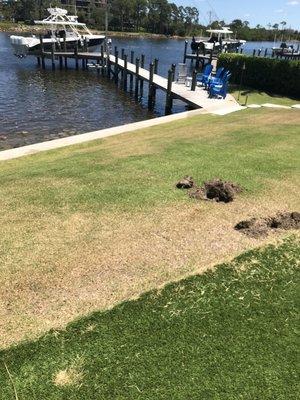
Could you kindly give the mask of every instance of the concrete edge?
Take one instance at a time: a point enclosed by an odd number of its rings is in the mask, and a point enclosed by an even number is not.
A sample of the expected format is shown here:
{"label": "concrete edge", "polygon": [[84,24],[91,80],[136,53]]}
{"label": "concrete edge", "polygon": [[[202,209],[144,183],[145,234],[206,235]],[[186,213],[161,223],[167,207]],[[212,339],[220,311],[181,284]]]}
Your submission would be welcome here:
{"label": "concrete edge", "polygon": [[208,114],[205,110],[201,109],[189,111],[176,114],[169,115],[132,123],[105,129],[90,132],[57,139],[11,149],[0,151],[0,161],[4,161],[38,153],[41,152],[60,148],[104,138],[151,127],[183,119],[197,115]]}

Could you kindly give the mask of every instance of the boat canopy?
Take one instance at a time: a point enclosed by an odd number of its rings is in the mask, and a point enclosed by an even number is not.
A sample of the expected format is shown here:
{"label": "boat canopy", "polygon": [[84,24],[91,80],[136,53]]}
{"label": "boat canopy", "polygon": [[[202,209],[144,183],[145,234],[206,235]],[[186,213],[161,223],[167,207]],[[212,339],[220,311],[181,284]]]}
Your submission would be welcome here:
{"label": "boat canopy", "polygon": [[36,23],[34,24],[43,25],[49,25],[53,26],[58,25],[69,25],[73,27],[82,27],[86,29],[87,29],[86,24],[82,23],[78,23],[77,18],[79,17],[71,15],[67,15],[68,11],[67,10],[56,7],[54,8],[48,8],[47,11],[48,11],[50,15],[46,18],[42,20],[38,20],[34,21]]}
{"label": "boat canopy", "polygon": [[206,31],[213,34],[231,34],[234,32],[232,31],[227,27],[223,27],[222,29],[210,29]]}

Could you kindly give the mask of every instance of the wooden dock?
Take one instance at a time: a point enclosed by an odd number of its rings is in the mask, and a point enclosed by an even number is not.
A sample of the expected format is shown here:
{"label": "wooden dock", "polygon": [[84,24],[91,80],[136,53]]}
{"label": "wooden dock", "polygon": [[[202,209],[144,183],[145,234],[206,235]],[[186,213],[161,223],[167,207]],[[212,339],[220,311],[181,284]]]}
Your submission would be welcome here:
{"label": "wooden dock", "polygon": [[59,69],[68,68],[68,64],[69,60],[74,60],[75,69],[79,69],[81,61],[82,68],[85,69],[89,66],[96,68],[99,73],[115,81],[115,83],[125,90],[130,90],[134,95],[137,100],[143,96],[143,86],[145,81],[149,84],[148,95],[148,107],[150,111],[154,109],[156,90],[159,89],[166,92],[166,103],[165,110],[166,114],[171,113],[174,99],[179,99],[194,109],[201,108],[208,112],[218,113],[228,109],[229,112],[238,108],[238,104],[232,96],[228,95],[226,99],[210,99],[206,90],[196,85],[196,71],[193,72],[193,76],[188,87],[184,84],[178,84],[175,80],[175,70],[176,66],[173,64],[168,73],[168,78],[163,77],[158,74],[158,59],[149,65],[149,69],[145,68],[145,57],[135,58],[131,51],[130,62],[123,49],[120,57],[116,47],[114,54],[110,54],[108,59],[102,47],[100,52],[89,52],[85,51],[79,52],[75,48],[75,52],[58,51],[46,52],[44,51],[33,54],[37,57],[39,65],[45,68],[45,59],[50,59],[52,64],[52,69],[56,69],[56,62],[59,61]]}

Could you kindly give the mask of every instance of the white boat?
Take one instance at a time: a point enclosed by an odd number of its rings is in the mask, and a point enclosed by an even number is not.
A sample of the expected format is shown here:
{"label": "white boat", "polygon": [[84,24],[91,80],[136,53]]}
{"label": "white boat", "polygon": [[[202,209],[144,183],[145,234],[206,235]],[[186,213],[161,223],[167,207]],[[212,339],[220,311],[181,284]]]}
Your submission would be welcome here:
{"label": "white boat", "polygon": [[[63,50],[65,45],[67,50],[74,50],[75,46],[78,45],[79,49],[84,47],[86,42],[89,51],[94,51],[106,39],[105,35],[95,35],[87,28],[86,24],[78,22],[78,17],[73,15],[69,15],[67,10],[55,7],[46,9],[50,14],[46,19],[34,21],[36,25],[41,25],[47,27],[47,34],[43,36],[43,46],[45,51],[50,51],[54,43],[56,50]],[[19,36],[13,35],[9,37],[14,50],[14,54],[18,57],[22,58],[40,49],[41,44],[40,37],[35,35],[29,36]]]}
{"label": "white boat", "polygon": [[206,31],[211,35],[209,37],[200,39],[193,38],[191,46],[192,51],[196,52],[198,49],[203,52],[208,51],[214,50],[219,51],[229,50],[227,51],[235,50],[247,42],[244,40],[233,39],[232,36],[233,32],[228,27],[224,27],[220,29],[210,29]]}

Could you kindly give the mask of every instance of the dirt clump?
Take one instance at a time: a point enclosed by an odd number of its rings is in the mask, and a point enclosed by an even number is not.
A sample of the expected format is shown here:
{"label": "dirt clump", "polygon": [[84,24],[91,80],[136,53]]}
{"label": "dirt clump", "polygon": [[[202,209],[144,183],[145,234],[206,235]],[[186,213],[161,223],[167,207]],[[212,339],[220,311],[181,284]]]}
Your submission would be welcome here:
{"label": "dirt clump", "polygon": [[202,187],[197,187],[193,190],[189,192],[189,196],[198,200],[213,200],[217,202],[221,202],[228,203],[233,201],[236,194],[241,192],[243,190],[239,185],[232,182],[223,181],[220,179],[213,179],[213,180],[205,182]]}
{"label": "dirt clump", "polygon": [[176,187],[180,189],[190,189],[194,187],[195,183],[192,177],[190,176],[186,176],[181,179],[181,180],[177,182]]}
{"label": "dirt clump", "polygon": [[235,225],[235,229],[247,235],[255,238],[267,235],[269,231],[279,229],[289,230],[292,229],[300,229],[300,212],[280,212],[274,216],[263,218],[252,218],[249,220],[241,221]]}
{"label": "dirt clump", "polygon": [[236,194],[241,192],[241,190],[240,186],[234,183],[230,182],[223,181],[219,179],[215,179],[204,183],[204,186],[207,198],[219,202],[223,202],[227,203],[233,201],[235,197]]}

